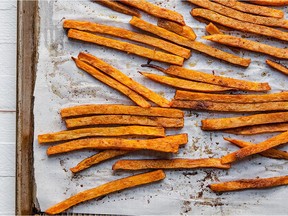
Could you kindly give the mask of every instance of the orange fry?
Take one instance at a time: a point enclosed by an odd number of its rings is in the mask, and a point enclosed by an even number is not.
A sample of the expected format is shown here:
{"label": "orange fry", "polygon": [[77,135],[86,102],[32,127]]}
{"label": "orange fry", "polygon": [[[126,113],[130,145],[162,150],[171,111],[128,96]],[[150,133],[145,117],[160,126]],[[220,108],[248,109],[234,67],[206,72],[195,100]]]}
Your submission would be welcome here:
{"label": "orange fry", "polygon": [[217,28],[219,27],[215,26],[211,21],[207,26],[206,24],[206,28],[205,28],[207,32],[211,35],[218,34],[224,34]]}
{"label": "orange fry", "polygon": [[271,6],[284,6],[288,5],[288,0],[250,0],[251,3],[262,5]]}
{"label": "orange fry", "polygon": [[[273,68],[286,75],[288,75],[288,68],[283,65],[282,65],[271,60],[268,60],[267,58],[266,62],[269,66]],[[287,50],[287,56],[288,54],[288,48]]]}

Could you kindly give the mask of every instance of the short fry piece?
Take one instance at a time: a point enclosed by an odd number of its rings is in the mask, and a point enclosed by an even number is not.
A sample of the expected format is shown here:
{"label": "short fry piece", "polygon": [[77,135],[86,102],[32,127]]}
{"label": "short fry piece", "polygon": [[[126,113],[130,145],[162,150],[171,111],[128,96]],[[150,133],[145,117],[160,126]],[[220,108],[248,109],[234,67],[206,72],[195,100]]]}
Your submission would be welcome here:
{"label": "short fry piece", "polygon": [[288,131],[283,133],[282,133],[267,140],[256,145],[253,145],[245,147],[237,151],[231,153],[221,158],[221,162],[224,164],[231,163],[244,158],[255,154],[260,153],[269,149],[273,148],[282,144],[286,144],[288,141]]}
{"label": "short fry piece", "polygon": [[122,126],[120,127],[106,127],[88,128],[62,131],[53,133],[45,134],[38,135],[38,140],[39,144],[51,142],[65,141],[70,140],[87,137],[92,137],[115,136],[126,136],[130,135],[137,136],[142,136],[161,137],[165,136],[165,132],[164,128],[160,127],[138,126]]}
{"label": "short fry piece", "polygon": [[223,94],[218,94],[200,93],[192,92],[177,90],[174,99],[179,100],[183,100],[204,101],[220,102],[227,103],[252,103],[271,102],[288,101],[288,92],[283,92],[270,94],[256,95],[243,95],[235,94],[237,95]]}
{"label": "short fry piece", "polygon": [[134,54],[143,57],[153,60],[169,63],[171,64],[182,65],[184,60],[183,58],[178,56],[162,52],[149,49],[145,47],[121,41],[100,36],[82,31],[71,29],[68,32],[68,37],[71,38],[87,42],[93,43],[99,45],[104,46],[115,49],[125,52]]}
{"label": "short fry piece", "polygon": [[163,152],[167,152],[174,153],[178,152],[179,145],[183,145],[188,142],[188,138],[187,134],[181,134],[177,135],[173,135],[161,138],[151,139],[145,139],[137,140],[133,139],[111,138],[93,138],[81,139],[72,141],[57,145],[49,147],[47,150],[47,155],[51,155],[70,152],[73,151],[85,149],[106,149],[129,150],[141,150],[139,149],[147,150],[151,150]]}
{"label": "short fry piece", "polygon": [[284,59],[288,59],[288,49],[286,48],[280,48],[264,44],[239,37],[229,35],[225,35],[221,34],[222,35],[217,34],[217,35],[204,36],[203,38],[207,40],[208,40],[222,44],[239,48],[245,49],[251,51],[262,53],[279,58]]}
{"label": "short fry piece", "polygon": [[[283,65],[282,65],[271,60],[268,60],[267,58],[266,63],[267,64],[271,67],[286,75],[288,75],[288,68]],[[288,54],[288,48],[287,50],[287,56]]]}
{"label": "short fry piece", "polygon": [[173,32],[184,37],[194,41],[196,38],[197,37],[192,28],[188,26],[183,26],[171,21],[163,19],[158,19],[157,25],[160,27],[172,32]]}
{"label": "short fry piece", "polygon": [[206,24],[206,30],[210,35],[219,34],[224,34],[217,28],[219,27],[215,26],[211,21],[207,26]]}
{"label": "short fry piece", "polygon": [[176,118],[156,117],[142,116],[120,115],[97,115],[95,116],[91,116],[78,118],[66,119],[65,121],[68,129],[86,126],[99,125],[139,125],[154,126],[168,128],[180,128],[184,126],[184,119],[182,118]]}
{"label": "short fry piece", "polygon": [[218,76],[201,72],[196,71],[187,69],[185,68],[174,66],[170,66],[169,68],[164,71],[162,71],[170,75],[179,77],[190,80],[218,85],[226,87],[228,87],[241,90],[252,91],[266,91],[271,90],[271,89],[268,83],[260,83],[242,80],[235,79],[227,77]]}
{"label": "short fry piece", "polygon": [[161,160],[154,159],[150,160],[120,160],[115,163],[112,168],[114,170],[132,170],[153,169],[184,169],[205,168],[212,168],[229,169],[231,165],[227,164],[224,164],[226,165],[221,164],[221,160],[216,158],[194,159],[187,159],[177,158],[179,159]]}
{"label": "short fry piece", "polygon": [[217,192],[224,192],[240,190],[251,189],[256,189],[274,187],[288,184],[288,176],[281,176],[277,177],[267,178],[247,179],[244,179],[235,181],[223,182],[215,184],[210,184],[209,186],[212,191]]}
{"label": "short fry piece", "polygon": [[101,152],[91,156],[83,160],[74,167],[69,169],[74,173],[76,173],[86,169],[92,166],[100,163],[107,160],[123,155],[124,155],[129,153],[133,151],[117,150],[105,150]]}
{"label": "short fry piece", "polygon": [[221,130],[225,129],[242,127],[249,126],[266,124],[288,122],[288,112],[279,112],[275,113],[260,114],[245,116],[228,118],[224,118],[208,119],[202,120],[202,130]]}
{"label": "short fry piece", "polygon": [[273,28],[261,25],[241,21],[221,15],[215,12],[205,9],[196,8],[191,11],[191,15],[197,17],[201,17],[206,19],[212,22],[218,23],[227,27],[229,27],[240,31],[252,33],[265,36],[279,39],[284,41],[288,41],[288,33],[283,31],[278,30]]}
{"label": "short fry piece", "polygon": [[147,172],[149,173],[140,174],[112,181],[94,188],[81,192],[51,207],[44,212],[47,214],[58,214],[77,204],[93,199],[109,194],[129,188],[135,187],[137,186],[159,181],[165,178],[165,173],[161,170],[156,170],[158,171]]}
{"label": "short fry piece", "polygon": [[149,73],[145,72],[140,72],[141,74],[150,79],[157,82],[168,85],[174,87],[182,89],[195,91],[204,92],[219,92],[233,90],[232,88],[224,87],[211,84],[204,83],[191,81],[182,79],[154,74]]}
{"label": "short fry piece", "polygon": [[256,4],[270,6],[283,6],[288,5],[288,0],[252,0],[249,2]]}
{"label": "short fry piece", "polygon": [[[288,160],[288,153],[284,151],[281,151],[276,149],[270,148],[272,149],[269,149],[260,153],[260,155],[270,158],[280,159],[284,159]],[[234,144],[242,148],[244,147],[251,146],[255,145],[255,144],[248,142],[247,142],[240,140],[233,139],[229,138],[224,138],[224,140],[229,141],[229,142]]]}

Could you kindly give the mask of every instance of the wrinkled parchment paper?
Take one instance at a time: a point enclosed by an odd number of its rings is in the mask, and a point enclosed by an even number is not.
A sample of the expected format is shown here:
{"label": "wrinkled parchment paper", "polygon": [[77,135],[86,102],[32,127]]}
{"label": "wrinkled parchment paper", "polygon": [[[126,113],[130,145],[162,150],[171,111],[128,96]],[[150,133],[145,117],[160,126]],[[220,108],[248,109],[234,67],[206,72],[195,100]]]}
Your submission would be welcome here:
{"label": "wrinkled parchment paper", "polygon": [[[109,161],[86,170],[73,176],[69,169],[74,166],[83,159],[96,153],[98,151],[82,151],[49,157],[45,153],[47,145],[39,145],[37,141],[37,134],[60,131],[66,128],[61,119],[59,113],[61,108],[82,104],[133,104],[128,98],[91,77],[76,67],[70,57],[78,55],[80,51],[88,52],[106,61],[134,79],[169,99],[173,97],[175,90],[142,77],[137,71],[146,71],[161,74],[155,70],[139,67],[148,60],[146,59],[95,45],[67,39],[66,32],[62,27],[63,20],[68,19],[87,20],[139,31],[128,24],[131,17],[115,12],[88,0],[84,1],[62,1],[39,1],[40,31],[38,51],[39,59],[37,66],[37,77],[34,95],[35,99],[34,113],[35,119],[34,159],[35,179],[37,188],[36,195],[41,211],[81,191],[92,188],[107,182],[140,172],[113,172],[110,167],[117,159]],[[288,187],[280,187],[262,190],[253,190],[229,193],[219,195],[211,192],[207,185],[213,182],[232,180],[242,178],[269,177],[281,175],[287,175],[287,161],[269,159],[259,156],[254,156],[236,163],[229,171],[212,169],[183,170],[167,171],[167,177],[162,182],[127,190],[84,203],[68,210],[71,213],[95,213],[135,215],[213,215],[252,215],[259,214],[276,215],[287,214],[286,208],[288,191]],[[205,41],[205,42],[228,52],[241,56],[253,59],[250,67],[246,69],[229,64],[193,51],[191,58],[185,62],[184,67],[210,73],[242,79],[270,83],[274,92],[288,89],[287,77],[267,67],[265,63],[267,56],[237,49],[232,49]],[[186,147],[181,149],[177,157],[192,158],[220,157],[238,148],[223,140],[223,136],[234,137],[257,143],[273,135],[266,135],[245,137],[219,133],[202,132],[200,128],[202,118],[237,116],[241,114],[206,113],[202,112],[186,111],[185,126],[182,130],[167,130],[167,134],[189,133],[189,142]],[[192,18],[189,13],[193,6],[189,3],[176,0],[149,0],[152,2],[177,11],[184,15],[186,23],[193,28],[198,36],[197,40],[202,41],[201,36],[205,35],[205,24],[199,22]],[[230,33],[280,47],[287,47],[287,43],[271,39],[239,32]],[[125,157],[126,158],[171,158],[172,155],[142,151]],[[156,19],[142,13],[145,20],[156,23]],[[157,63],[162,66],[167,67],[168,65]],[[288,61],[281,61],[287,65]],[[285,9],[287,19],[287,8]]]}

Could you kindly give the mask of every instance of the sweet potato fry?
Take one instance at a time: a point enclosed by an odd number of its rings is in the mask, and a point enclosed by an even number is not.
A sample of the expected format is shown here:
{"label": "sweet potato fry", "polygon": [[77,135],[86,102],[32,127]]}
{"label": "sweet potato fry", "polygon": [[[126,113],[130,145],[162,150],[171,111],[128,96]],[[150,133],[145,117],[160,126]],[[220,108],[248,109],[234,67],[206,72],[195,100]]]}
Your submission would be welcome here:
{"label": "sweet potato fry", "polygon": [[209,185],[210,189],[215,192],[224,192],[240,190],[251,189],[257,189],[273,187],[284,185],[288,185],[288,176],[280,176],[278,177],[267,178],[247,179],[243,179],[235,181],[223,182]]}
{"label": "sweet potato fry", "polygon": [[264,44],[239,37],[229,35],[217,34],[215,35],[205,36],[203,37],[204,39],[234,47],[245,49],[251,51],[262,53],[279,58],[284,59],[288,59],[288,49],[284,48],[280,48]]}
{"label": "sweet potato fry", "polygon": [[196,35],[191,27],[185,25],[185,26],[180,25],[174,22],[164,19],[158,19],[157,25],[160,27],[172,32],[173,32],[186,38],[190,39],[194,41],[195,40],[197,36]]}
{"label": "sweet potato fry", "polygon": [[276,123],[272,124],[266,124],[253,126],[237,128],[225,130],[223,132],[234,134],[243,135],[251,135],[268,133],[281,132],[283,132],[288,131],[288,123]]}
{"label": "sweet potato fry", "polygon": [[177,90],[174,99],[179,100],[183,100],[204,101],[218,102],[231,103],[252,103],[269,102],[273,102],[288,101],[288,92],[283,92],[270,94],[254,95],[243,95],[238,94],[234,95],[226,94],[218,94],[200,93],[185,91]]}
{"label": "sweet potato fry", "polygon": [[190,2],[201,7],[208,9],[215,12],[231,18],[245,22],[247,22],[266,26],[277,27],[288,28],[288,21],[283,19],[280,19],[272,17],[266,17],[253,15],[245,13],[239,11],[225,6],[220,4],[218,4],[208,0],[200,0],[202,1],[194,0],[187,0]]}
{"label": "sweet potato fry", "polygon": [[165,108],[156,107],[144,108],[136,106],[132,106],[113,104],[90,104],[88,105],[83,105],[65,108],[64,107],[61,111],[61,117],[64,118],[80,116],[87,115],[106,115],[110,114],[119,115],[130,115],[147,116],[162,117],[179,118],[183,118],[184,116],[184,112],[180,110],[177,109]]}
{"label": "sweet potato fry", "polygon": [[103,72],[129,88],[134,91],[153,102],[158,105],[162,107],[168,107],[170,106],[170,102],[166,99],[160,95],[156,93],[144,86],[137,82],[136,82],[129,77],[110,65],[96,57],[90,54],[84,53],[80,53],[78,56],[79,59],[89,64]]}
{"label": "sweet potato fry", "polygon": [[211,35],[218,34],[224,34],[217,28],[219,27],[215,26],[211,21],[207,26],[206,24],[206,28],[205,28],[207,32]]}
{"label": "sweet potato fry", "polygon": [[154,182],[159,181],[165,178],[165,173],[161,170],[156,170],[158,171],[147,172],[149,173],[140,174],[112,181],[94,188],[80,192],[73,196],[49,208],[44,212],[47,214],[58,214],[68,209],[73,206],[83,202],[103,196],[111,193],[138,186]]}
{"label": "sweet potato fry", "polygon": [[130,24],[145,31],[149,32],[167,40],[171,41],[175,43],[192,49],[208,55],[228,62],[234,64],[246,67],[248,67],[251,61],[252,60],[248,59],[242,58],[220,50],[202,43],[201,42],[193,41],[189,39],[169,31],[163,28],[154,25],[136,17],[134,17],[130,20]]}
{"label": "sweet potato fry", "polygon": [[231,8],[247,13],[254,14],[262,16],[272,17],[279,18],[283,18],[284,16],[284,15],[283,11],[272,8],[261,6],[250,4],[244,3],[246,2],[242,2],[235,0],[213,0],[216,2]]}
{"label": "sweet potato fry", "polygon": [[174,87],[182,89],[195,91],[206,92],[219,92],[232,90],[234,89],[230,88],[209,84],[198,82],[191,81],[182,79],[154,74],[149,73],[145,72],[140,72],[141,74],[150,79],[157,82],[168,85]]}
{"label": "sweet potato fry", "polygon": [[[276,149],[270,148],[272,149],[269,149],[260,153],[260,155],[270,158],[280,159],[284,159],[288,160],[288,153],[284,151],[281,151]],[[255,145],[255,144],[248,142],[243,141],[241,140],[237,140],[229,138],[225,138],[223,139],[238,146],[242,148],[249,146]]]}
{"label": "sweet potato fry", "polygon": [[260,125],[264,124],[277,123],[288,122],[288,112],[279,112],[275,113],[260,114],[245,116],[228,118],[224,118],[208,119],[202,120],[202,130],[220,130],[234,128],[249,126]]}
{"label": "sweet potato fry", "polygon": [[288,33],[280,30],[265,26],[246,22],[241,21],[231,18],[222,15],[212,11],[206,9],[196,8],[191,11],[191,15],[197,17],[201,17],[206,19],[212,22],[218,23],[225,26],[241,31],[245,32],[254,33],[256,34],[274,38],[285,41],[288,41]]}
{"label": "sweet potato fry", "polygon": [[112,168],[114,170],[132,170],[153,169],[184,169],[205,168],[212,168],[229,169],[231,165],[227,164],[224,164],[226,165],[221,164],[221,160],[216,158],[194,159],[185,159],[180,158],[176,159],[172,159],[160,160],[155,159],[149,160],[120,160],[115,163]]}
{"label": "sweet potato fry", "polygon": [[140,126],[123,126],[121,127],[107,127],[87,128],[79,129],[62,131],[53,133],[45,134],[38,135],[38,140],[39,144],[51,142],[65,141],[70,140],[87,137],[96,137],[111,136],[109,137],[118,136],[129,136],[127,135],[139,136],[163,137],[165,136],[165,132],[164,128],[160,127]]}
{"label": "sweet potato fry", "polygon": [[139,125],[154,126],[168,128],[182,128],[184,125],[184,119],[182,118],[176,118],[158,117],[144,116],[122,115],[95,115],[97,116],[92,116],[76,118],[68,119],[65,120],[66,124],[66,126],[68,129],[86,126],[105,125]]}
{"label": "sweet potato fry", "polygon": [[169,63],[171,64],[182,65],[184,60],[183,58],[178,56],[166,53],[159,51],[157,51],[141,46],[130,43],[125,42],[100,36],[82,31],[71,29],[68,32],[68,37],[70,38],[79,40],[96,44],[102,46],[104,46],[115,49],[125,52],[133,54],[153,60]]}
{"label": "sweet potato fry", "polygon": [[49,147],[47,150],[47,155],[51,155],[69,152],[78,150],[87,149],[106,149],[129,150],[141,150],[139,149],[147,150],[151,150],[163,152],[167,152],[174,153],[178,152],[179,145],[183,145],[188,142],[188,138],[187,134],[180,134],[176,135],[167,136],[162,138],[150,139],[143,139],[137,140],[133,139],[111,138],[93,138],[81,139],[68,142],[53,146]]}
{"label": "sweet potato fry", "polygon": [[[288,68],[283,65],[282,65],[271,60],[268,60],[267,58],[266,63],[266,64],[282,73],[286,75],[288,75]],[[287,53],[288,56],[288,49],[286,49]]]}
{"label": "sweet potato fry", "polygon": [[116,1],[112,0],[94,0],[94,2],[95,2],[102,5],[107,7],[115,11],[125,14],[138,17],[141,17],[140,13],[136,10],[130,7],[124,5]]}
{"label": "sweet potato fry", "polygon": [[129,98],[139,106],[147,108],[151,106],[142,96],[138,95],[138,94],[127,87],[123,85],[119,82],[104,74],[99,71],[93,67],[89,65],[84,62],[79,60],[80,59],[73,58],[74,61],[78,68],[82,69],[83,70],[95,78],[99,80],[109,86],[117,90]]}
{"label": "sweet potato fry", "polygon": [[251,104],[245,103],[223,103],[219,102],[201,101],[188,101],[176,100],[172,100],[171,105],[171,107],[178,108],[184,108],[196,110],[200,110],[226,112],[260,112],[275,111],[279,111],[288,110],[288,102],[277,102],[255,103]]}
{"label": "sweet potato fry", "polygon": [[251,0],[250,2],[254,4],[262,5],[271,6],[283,6],[288,5],[288,0]]}
{"label": "sweet potato fry", "polygon": [[183,26],[186,24],[182,15],[174,11],[164,8],[162,8],[145,0],[118,0],[121,2],[130,6],[134,7],[158,18],[162,18],[176,22]]}
{"label": "sweet potato fry", "polygon": [[239,150],[226,155],[221,158],[221,163],[225,164],[234,162],[238,160],[240,160],[248,156],[254,155],[255,154],[260,153],[269,149],[273,148],[282,144],[286,144],[288,141],[288,131],[283,133],[282,133],[256,145],[253,145],[245,147]]}
{"label": "sweet potato fry", "polygon": [[260,83],[242,80],[235,79],[227,77],[218,76],[201,72],[196,71],[187,69],[182,67],[170,66],[169,68],[164,71],[163,72],[173,76],[175,76],[186,79],[201,82],[228,87],[241,90],[252,91],[266,91],[271,90],[271,89],[268,83]]}
{"label": "sweet potato fry", "polygon": [[158,48],[159,48],[168,52],[182,57],[186,59],[190,57],[190,50],[174,44],[163,40],[143,34],[138,33],[121,28],[105,25],[91,22],[83,21],[69,20],[65,20],[62,27],[66,28],[75,29],[85,31],[110,35],[142,43]]}
{"label": "sweet potato fry", "polygon": [[133,151],[117,150],[105,150],[101,152],[94,155],[83,160],[74,167],[69,169],[74,173],[76,173],[86,169],[92,166],[100,163],[107,160],[123,155],[124,155],[129,153]]}

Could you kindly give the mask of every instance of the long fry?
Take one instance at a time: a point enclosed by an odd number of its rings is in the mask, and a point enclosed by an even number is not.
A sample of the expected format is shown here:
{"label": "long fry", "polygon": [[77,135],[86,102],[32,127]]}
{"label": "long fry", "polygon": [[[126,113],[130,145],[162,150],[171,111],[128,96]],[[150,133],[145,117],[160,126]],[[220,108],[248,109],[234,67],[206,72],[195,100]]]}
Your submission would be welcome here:
{"label": "long fry", "polygon": [[122,126],[120,127],[106,127],[88,128],[62,131],[53,133],[45,134],[38,135],[38,140],[39,144],[44,143],[70,140],[87,137],[119,136],[126,136],[130,135],[137,136],[142,136],[161,137],[165,136],[165,133],[164,128],[160,127],[138,126]]}
{"label": "long fry", "polygon": [[85,159],[78,163],[75,167],[69,169],[74,173],[76,173],[86,169],[92,166],[100,163],[107,160],[123,155],[124,155],[129,153],[133,151],[117,150],[105,150],[103,151]]}
{"label": "long fry", "polygon": [[123,85],[119,82],[104,74],[99,71],[95,68],[82,61],[78,60],[80,59],[73,58],[74,61],[78,68],[79,68],[90,74],[90,75],[104,83],[109,86],[117,90],[122,93],[126,96],[128,97],[138,105],[146,108],[151,106],[144,98],[133,91],[127,87]]}
{"label": "long fry", "polygon": [[237,95],[223,94],[218,94],[200,93],[192,92],[177,90],[174,99],[181,100],[205,101],[219,102],[230,103],[254,103],[267,102],[271,102],[288,101],[288,92],[283,92],[270,94],[256,95],[243,95],[235,94]]}
{"label": "long fry", "polygon": [[179,150],[179,145],[187,144],[188,140],[187,134],[181,134],[168,136],[162,138],[150,139],[145,139],[137,140],[133,139],[111,138],[93,138],[81,139],[68,142],[53,146],[49,147],[47,150],[47,155],[51,155],[70,152],[73,151],[85,149],[107,149],[130,150],[141,150],[139,149],[148,150],[152,150],[156,151],[165,152],[175,153]]}
{"label": "long fry", "polygon": [[169,107],[170,102],[166,99],[160,95],[156,93],[144,86],[137,82],[133,80],[129,77],[110,65],[96,57],[90,54],[84,53],[80,53],[78,56],[79,59],[93,66],[106,74],[110,76],[119,82],[128,87],[132,90],[136,92],[146,98],[150,100],[156,104],[162,107]]}
{"label": "long fry", "polygon": [[182,15],[174,11],[164,8],[160,7],[145,0],[118,0],[121,2],[126,4],[130,6],[132,6],[149,14],[159,18],[162,18],[176,22],[182,25],[185,25],[185,23],[184,19]]}
{"label": "long fry", "polygon": [[271,89],[268,83],[260,83],[242,80],[235,79],[227,77],[218,76],[201,72],[196,71],[187,69],[185,68],[174,66],[170,66],[169,68],[164,71],[163,72],[173,76],[176,76],[182,78],[200,82],[208,83],[221,86],[228,87],[241,90],[254,91],[267,91]]}
{"label": "long fry", "polygon": [[149,73],[145,72],[140,72],[141,74],[150,79],[157,82],[168,85],[174,87],[182,89],[195,91],[204,92],[219,92],[233,90],[232,88],[224,87],[211,84],[204,83],[191,81],[182,79],[154,74]]}
{"label": "long fry", "polygon": [[86,126],[99,125],[139,125],[154,126],[168,128],[180,128],[184,126],[184,119],[182,118],[174,118],[160,117],[142,116],[120,115],[95,115],[97,116],[92,116],[76,118],[68,119],[65,120],[68,129]]}
{"label": "long fry", "polygon": [[165,178],[165,174],[162,170],[159,170],[155,171],[136,175],[112,181],[94,188],[78,193],[75,195],[49,208],[44,212],[47,214],[58,214],[77,204],[99,197],[115,192],[134,187],[154,182],[159,181]]}
{"label": "long fry", "polygon": [[174,44],[160,39],[143,34],[138,33],[121,28],[90,22],[85,21],[69,20],[65,20],[63,24],[63,28],[68,28],[92,32],[105,34],[127,39],[134,41],[143,43],[154,47],[159,48],[168,52],[182,57],[186,59],[190,57],[190,50]]}
{"label": "long fry", "polygon": [[280,48],[264,44],[239,37],[229,35],[217,34],[215,35],[203,36],[204,39],[234,47],[241,48],[251,51],[262,53],[279,58],[284,59],[288,59],[288,49],[286,48]]}
{"label": "long fry", "polygon": [[252,0],[249,2],[256,4],[270,6],[283,6],[288,5],[288,0]]}
{"label": "long fry", "polygon": [[208,168],[214,168],[229,169],[230,165],[225,164],[225,165],[222,164],[220,159],[215,158],[195,159],[187,159],[177,158],[179,159],[161,160],[154,159],[150,160],[120,160],[115,163],[112,168],[114,170],[132,170],[153,169],[181,169]]}
{"label": "long fry", "polygon": [[240,21],[252,23],[262,25],[276,27],[288,28],[288,21],[283,19],[280,19],[272,17],[266,17],[253,15],[245,13],[239,11],[225,6],[220,4],[218,4],[208,0],[200,0],[202,1],[194,0],[187,0],[190,2],[201,7],[214,11],[225,16],[233,18]]}
{"label": "long fry", "polygon": [[207,32],[211,35],[218,34],[224,34],[217,28],[219,27],[215,26],[211,21],[205,28]]}
{"label": "long fry", "polygon": [[266,124],[288,122],[288,112],[279,112],[275,113],[260,114],[245,116],[228,118],[224,118],[208,119],[202,120],[202,130],[220,130],[234,128],[249,126]]}
{"label": "long fry", "polygon": [[247,179],[243,179],[235,181],[223,182],[215,184],[210,184],[209,186],[212,191],[217,192],[224,192],[240,190],[251,189],[256,189],[274,187],[288,184],[288,176],[281,176],[277,177],[267,178]]}
{"label": "long fry", "polygon": [[93,43],[99,45],[108,47],[119,50],[125,52],[133,54],[153,60],[169,63],[171,64],[182,65],[184,60],[183,58],[178,56],[166,53],[159,51],[152,50],[145,47],[117,40],[104,37],[78,30],[70,29],[68,32],[68,37],[71,38],[87,42]]}
{"label": "long fry", "polygon": [[[281,151],[276,149],[270,148],[272,149],[269,149],[260,153],[260,155],[270,158],[280,159],[284,159],[288,160],[288,153],[284,151]],[[244,147],[251,146],[255,145],[255,144],[248,142],[247,142],[240,140],[233,139],[229,138],[224,138],[224,140],[229,141],[229,142],[234,144],[242,148]]]}
{"label": "long fry", "polygon": [[245,32],[254,33],[260,35],[266,36],[279,39],[281,40],[288,41],[288,33],[283,31],[278,30],[270,27],[265,26],[241,21],[231,18],[222,15],[212,11],[205,9],[196,8],[191,11],[191,15],[197,17],[201,17],[206,19],[212,22],[218,23],[225,26],[241,31]]}
{"label": "long fry", "polygon": [[[288,68],[282,65],[271,60],[268,60],[267,58],[266,63],[266,64],[282,73],[286,75],[288,75]],[[287,48],[287,52],[288,54],[288,50]]]}
{"label": "long fry", "polygon": [[231,63],[234,64],[246,67],[250,64],[251,60],[249,59],[242,58],[220,50],[202,43],[201,42],[193,41],[189,39],[179,35],[160,27],[154,25],[136,17],[134,17],[130,20],[130,24],[145,31],[149,32],[167,40],[171,41],[175,43],[198,51],[204,53],[208,55]]}
{"label": "long fry", "polygon": [[282,144],[286,144],[288,141],[288,131],[283,133],[282,133],[267,140],[256,145],[253,145],[245,147],[235,152],[233,152],[221,158],[221,163],[225,164],[234,162],[241,159],[245,158],[245,157],[253,155],[267,150],[273,148]]}

